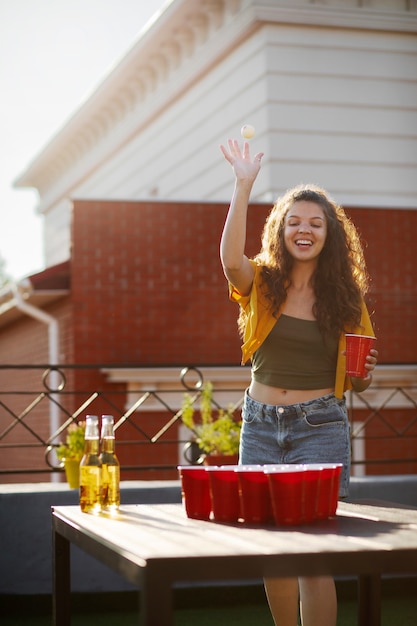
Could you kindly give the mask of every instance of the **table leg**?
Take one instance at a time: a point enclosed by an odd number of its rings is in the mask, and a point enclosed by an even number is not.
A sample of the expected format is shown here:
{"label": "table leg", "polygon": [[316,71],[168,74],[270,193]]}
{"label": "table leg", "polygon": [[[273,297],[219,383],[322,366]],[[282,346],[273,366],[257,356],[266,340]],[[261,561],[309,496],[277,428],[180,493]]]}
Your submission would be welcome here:
{"label": "table leg", "polygon": [[379,575],[363,575],[359,577],[359,584],[358,589],[359,595],[358,618],[358,626],[381,626],[381,581]]}
{"label": "table leg", "polygon": [[53,570],[52,574],[53,580],[53,626],[70,626],[71,619],[70,604],[70,546],[69,541],[53,529]]}
{"label": "table leg", "polygon": [[163,574],[165,573],[158,568],[154,568],[148,563],[143,579],[140,595],[140,618],[139,622],[141,626],[174,626],[172,581]]}

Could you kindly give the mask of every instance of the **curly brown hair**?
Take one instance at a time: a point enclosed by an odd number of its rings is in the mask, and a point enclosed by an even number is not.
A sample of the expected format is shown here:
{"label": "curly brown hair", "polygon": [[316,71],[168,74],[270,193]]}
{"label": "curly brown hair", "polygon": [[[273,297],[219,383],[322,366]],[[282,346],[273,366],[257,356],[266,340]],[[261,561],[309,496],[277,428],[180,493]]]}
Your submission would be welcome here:
{"label": "curly brown hair", "polygon": [[284,241],[285,218],[289,209],[298,201],[309,201],[318,204],[324,212],[327,224],[327,234],[324,247],[320,254],[317,267],[313,276],[313,286],[316,299],[313,311],[324,337],[339,334],[360,324],[361,314],[361,303],[368,290],[369,282],[362,246],[359,235],[353,223],[347,216],[342,207],[329,197],[325,190],[315,185],[300,185],[288,191],[276,201],[267,219],[263,230],[261,250],[255,259],[262,267],[263,286],[271,303],[272,312],[275,316],[287,295],[287,290],[291,282],[291,272],[294,260],[287,250]]}

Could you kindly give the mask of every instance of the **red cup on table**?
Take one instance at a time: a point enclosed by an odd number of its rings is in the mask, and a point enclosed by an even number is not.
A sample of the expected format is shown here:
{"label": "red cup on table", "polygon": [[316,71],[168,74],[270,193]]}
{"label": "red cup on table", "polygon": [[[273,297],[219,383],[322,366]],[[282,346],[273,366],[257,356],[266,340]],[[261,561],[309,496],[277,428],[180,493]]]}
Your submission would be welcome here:
{"label": "red cup on table", "polygon": [[303,521],[306,523],[310,523],[316,520],[317,516],[320,478],[322,469],[320,465],[316,464],[306,464],[305,469],[305,474],[304,478],[305,482],[304,487],[304,502]]}
{"label": "red cup on table", "polygon": [[296,525],[304,522],[304,500],[305,478],[305,467],[300,465],[292,465],[280,466],[265,467],[265,472],[268,478],[274,520],[277,525]]}
{"label": "red cup on table", "polygon": [[267,524],[273,521],[272,508],[269,487],[268,478],[264,471],[263,466],[259,465],[243,465],[237,467],[235,471],[238,474],[240,503],[242,517],[244,522],[248,524]]}
{"label": "red cup on table", "polygon": [[237,522],[240,517],[240,505],[238,476],[234,469],[238,466],[228,465],[230,466],[207,466],[206,470],[209,478],[212,509],[214,520],[218,522]]}
{"label": "red cup on table", "polygon": [[334,516],[336,513],[339,497],[340,480],[343,466],[342,464],[335,464],[334,466],[333,481],[331,487],[330,501],[329,508],[329,517]]}
{"label": "red cup on table", "polygon": [[337,507],[341,473],[343,465],[341,464],[335,463],[333,464],[322,464],[322,466],[319,483],[319,490],[317,506],[317,519],[326,519],[335,515]]}
{"label": "red cup on table", "polygon": [[182,498],[185,508],[187,516],[194,519],[209,520],[211,512],[211,500],[210,493],[209,478],[205,467],[199,466],[178,466],[179,475],[181,480]]}
{"label": "red cup on table", "polygon": [[371,336],[352,334],[346,334],[346,372],[349,376],[361,378],[365,378],[368,374],[368,370],[365,368],[366,358],[373,346],[376,338]]}

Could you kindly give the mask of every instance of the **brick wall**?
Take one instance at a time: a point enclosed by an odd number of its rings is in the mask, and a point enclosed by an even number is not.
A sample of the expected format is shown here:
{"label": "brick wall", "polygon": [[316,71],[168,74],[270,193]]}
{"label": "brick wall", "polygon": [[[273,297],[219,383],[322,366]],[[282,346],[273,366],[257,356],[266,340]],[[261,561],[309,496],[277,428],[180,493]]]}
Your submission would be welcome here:
{"label": "brick wall", "polygon": [[[60,319],[60,358],[63,363],[85,364],[176,365],[237,365],[240,361],[240,344],[236,325],[237,307],[228,301],[227,287],[219,261],[219,241],[227,211],[226,204],[99,201],[75,201],[73,206],[71,276],[71,294],[46,310]],[[417,307],[417,268],[414,259],[414,239],[417,232],[417,211],[353,208],[347,210],[358,227],[366,244],[367,265],[373,280],[370,296],[381,363],[417,363],[416,311]],[[0,329],[1,363],[47,363],[47,326],[23,316],[19,321]],[[75,389],[81,392],[79,398],[86,399],[92,389],[103,389],[107,396],[98,400],[92,413],[110,413],[112,404],[123,412],[126,397],[122,385],[110,385],[97,369],[67,371],[67,390]],[[176,444],[166,444],[156,452],[134,429],[122,437],[136,442],[129,452],[124,445],[120,450],[122,464],[133,465],[147,462],[168,465],[176,462]],[[0,370],[0,390],[39,390],[39,371],[21,371],[12,375],[9,370]],[[253,204],[249,212],[247,253],[251,256],[258,252],[261,230],[270,206]],[[28,420],[48,434],[48,412],[37,408]],[[1,466],[20,463],[14,451],[2,450]],[[43,462],[30,447],[21,452],[40,466]],[[31,438],[20,424],[9,437],[22,436]],[[152,433],[157,430],[161,417],[151,413]],[[4,411],[0,413],[0,428],[10,423],[10,417]],[[17,414],[25,407],[26,398],[21,397],[15,409]],[[68,397],[66,407],[70,412],[75,405]],[[401,458],[402,447],[395,448],[395,456]],[[370,449],[366,451],[372,458],[378,451]],[[175,429],[168,434],[172,441],[176,436]]]}
{"label": "brick wall", "polygon": [[[240,343],[236,329],[237,307],[228,301],[226,284],[219,261],[219,241],[227,209],[224,204],[110,202],[76,201],[74,205],[72,255],[72,297],[76,332],[74,338],[75,353],[78,363],[96,362],[159,364],[203,363],[208,364],[237,364],[240,359]],[[355,208],[347,211],[359,229],[366,246],[366,258],[372,281],[370,308],[375,310],[374,321],[382,363],[411,363],[417,361],[417,328],[415,323],[417,306],[417,266],[415,262],[413,241],[417,233],[417,211]],[[248,232],[248,254],[255,254],[259,247],[260,234],[269,206],[253,205],[249,213]]]}
{"label": "brick wall", "polygon": [[[236,327],[237,307],[228,301],[226,284],[219,261],[219,242],[227,210],[224,204],[109,202],[78,202],[74,202],[72,275],[74,311],[83,311],[84,315],[76,316],[75,351],[78,363],[100,361],[162,365],[207,364],[238,364],[240,360],[240,343]],[[417,232],[417,211],[347,208],[348,212],[360,231],[365,247],[365,254],[372,281],[369,304],[377,337],[381,363],[415,363],[417,359],[417,330],[416,326],[417,294],[417,272],[412,242]],[[247,246],[249,257],[258,251],[261,231],[270,206],[253,204],[249,212]],[[367,458],[380,458],[388,443],[375,438],[367,442]],[[368,469],[369,473],[389,473],[393,471],[413,471],[413,466],[375,464]],[[391,454],[397,459],[410,456],[408,438],[397,438]],[[140,439],[130,452],[152,462],[153,450]],[[164,447],[165,463],[176,456],[175,445]],[[372,437],[378,423],[375,419],[367,429]],[[402,411],[401,419],[410,420],[410,411]]]}
{"label": "brick wall", "polygon": [[210,364],[239,362],[239,342],[236,330],[236,308],[228,303],[227,288],[219,261],[218,246],[226,209],[225,205],[191,204],[84,202],[74,202],[72,269],[73,282],[72,294],[77,332],[74,339],[77,362],[95,362],[162,364],[206,363]]}
{"label": "brick wall", "polygon": [[[3,436],[1,442],[0,468],[19,469],[26,467],[44,468],[44,447],[40,445],[40,440],[47,440],[50,432],[50,406],[48,400],[42,394],[47,390],[42,381],[43,369],[23,368],[18,370],[0,369],[0,388],[2,405],[0,411],[0,432]],[[48,326],[34,319],[24,316],[13,324],[0,329],[1,364],[23,365],[32,364],[49,364],[48,343]],[[60,320],[59,324],[62,329],[60,349],[61,356],[68,353],[64,345],[71,345],[68,341],[69,329],[69,303],[61,302],[48,307],[48,313]],[[1,477],[2,482],[37,481],[48,480],[49,475],[45,473],[30,476],[17,474]],[[22,447],[17,450],[8,446],[17,443]],[[49,386],[54,380],[47,378],[45,382]],[[72,385],[70,378],[67,382],[69,389]],[[34,407],[27,413],[30,404]]]}
{"label": "brick wall", "polygon": [[417,210],[374,210],[355,208],[347,211],[359,229],[366,244],[365,253],[369,272],[372,279],[372,286],[370,294],[371,305],[375,310],[374,323],[381,363],[416,363],[417,359],[417,264],[415,260],[415,239],[417,235]]}

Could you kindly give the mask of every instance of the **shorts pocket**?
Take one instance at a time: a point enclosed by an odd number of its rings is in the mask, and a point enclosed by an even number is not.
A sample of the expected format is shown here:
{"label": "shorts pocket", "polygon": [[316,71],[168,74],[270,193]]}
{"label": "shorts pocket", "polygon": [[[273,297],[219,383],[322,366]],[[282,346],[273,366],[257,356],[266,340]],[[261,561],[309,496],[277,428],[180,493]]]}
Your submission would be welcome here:
{"label": "shorts pocket", "polygon": [[249,400],[245,402],[242,408],[242,421],[248,424],[254,423],[255,422],[259,422],[263,420],[263,406]]}
{"label": "shorts pocket", "polygon": [[332,425],[338,426],[336,425],[344,426],[347,421],[347,417],[344,406],[338,404],[334,404],[329,407],[325,407],[309,411],[303,411],[304,419],[309,426],[316,427]]}

